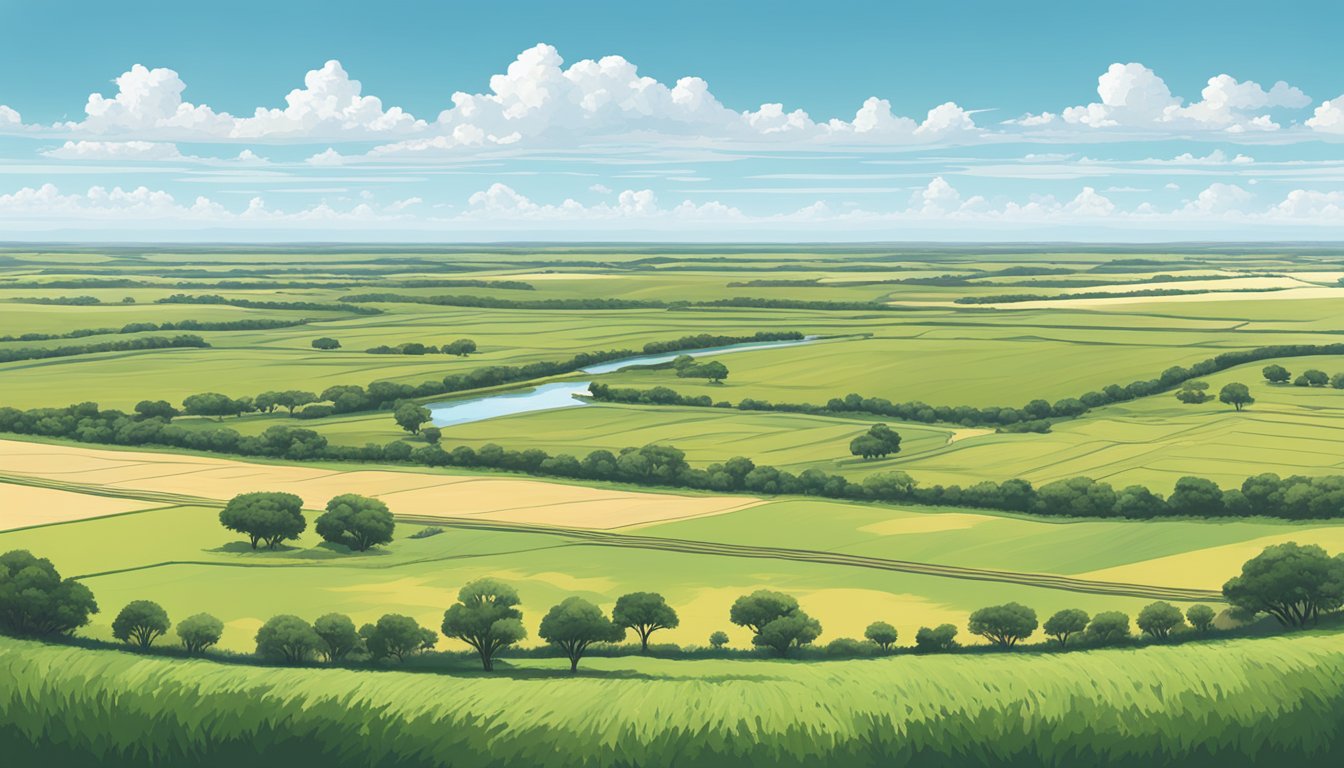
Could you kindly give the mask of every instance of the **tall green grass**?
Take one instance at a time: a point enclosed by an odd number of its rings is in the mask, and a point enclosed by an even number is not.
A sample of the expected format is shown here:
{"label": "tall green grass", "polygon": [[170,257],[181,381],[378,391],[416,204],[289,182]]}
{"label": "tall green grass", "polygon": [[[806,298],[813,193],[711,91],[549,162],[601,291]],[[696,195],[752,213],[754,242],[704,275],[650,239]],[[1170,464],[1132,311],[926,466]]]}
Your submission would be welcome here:
{"label": "tall green grass", "polygon": [[6,765],[145,765],[499,766],[923,766],[978,765],[1013,766],[1336,764],[1344,755],[1344,635],[1320,633],[1179,647],[1087,652],[1058,656],[905,657],[885,660],[818,663],[596,659],[584,661],[589,671],[573,679],[551,660],[526,661],[497,677],[248,667],[0,640],[0,751]]}

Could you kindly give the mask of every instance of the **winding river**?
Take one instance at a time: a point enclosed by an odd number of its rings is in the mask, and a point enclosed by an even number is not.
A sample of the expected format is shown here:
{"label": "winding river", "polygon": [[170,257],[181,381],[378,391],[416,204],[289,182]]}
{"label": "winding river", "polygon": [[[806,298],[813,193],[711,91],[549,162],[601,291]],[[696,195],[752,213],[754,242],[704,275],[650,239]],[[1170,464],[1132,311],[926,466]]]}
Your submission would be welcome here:
{"label": "winding river", "polygon": [[[432,425],[445,427],[475,422],[498,417],[532,412],[586,406],[589,402],[578,397],[589,394],[590,381],[565,381],[545,384],[525,390],[428,404]],[[699,357],[809,344],[817,341],[820,337],[810,336],[803,339],[772,342],[754,342],[662,354],[631,357],[598,364],[582,369],[581,373],[595,375],[610,373],[633,366],[659,365],[670,362],[680,355]]]}

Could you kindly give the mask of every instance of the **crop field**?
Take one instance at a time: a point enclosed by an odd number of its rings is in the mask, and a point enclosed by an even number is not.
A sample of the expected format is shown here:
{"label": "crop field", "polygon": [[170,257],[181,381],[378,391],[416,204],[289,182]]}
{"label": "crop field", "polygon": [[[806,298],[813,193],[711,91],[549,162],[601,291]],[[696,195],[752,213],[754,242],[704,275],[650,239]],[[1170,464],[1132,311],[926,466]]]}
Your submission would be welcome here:
{"label": "crop field", "polygon": [[[358,626],[398,612],[435,631],[434,652],[468,649],[436,632],[463,584],[490,576],[517,587],[527,636],[492,678],[461,664],[400,671],[263,667],[229,656],[198,660],[0,639],[0,754],[22,754],[39,740],[64,745],[51,764],[132,764],[148,755],[185,762],[202,749],[241,763],[324,742],[334,765],[363,764],[380,744],[408,766],[450,749],[462,765],[508,765],[583,753],[586,765],[817,765],[819,748],[844,765],[948,764],[948,756],[1004,765],[1168,762],[1223,765],[1336,758],[1344,637],[1334,625],[1296,635],[1191,641],[1176,646],[994,654],[966,626],[975,609],[1017,601],[1044,618],[1065,608],[1136,615],[1154,600],[1214,607],[1219,629],[1242,631],[1220,588],[1266,546],[1292,541],[1344,552],[1344,510],[1332,507],[1312,519],[1192,514],[1153,519],[1039,514],[1039,509],[853,491],[778,493],[758,485],[689,482],[744,456],[758,469],[879,484],[905,472],[920,490],[1025,480],[1035,488],[1080,476],[1169,496],[1188,475],[1234,490],[1257,473],[1335,477],[1344,465],[1344,389],[1329,384],[1344,360],[1317,347],[1344,342],[1344,260],[1320,249],[752,248],[526,247],[504,248],[258,248],[3,250],[0,264],[0,426],[0,502],[0,552],[26,548],[94,591],[101,609],[76,635],[91,646],[113,642],[116,613],[131,600],[154,600],[176,621],[204,610],[222,620],[221,652],[251,654],[258,629],[274,615],[348,614]],[[549,607],[577,595],[607,610],[632,591],[661,593],[681,619],[654,639],[698,652],[721,630],[734,657],[585,659],[578,678],[542,652],[541,619]],[[768,660],[728,613],[736,598],[762,588],[791,594],[822,627],[811,651],[885,620],[897,629],[901,654],[874,660]],[[516,402],[543,384],[668,390],[713,406],[591,399],[452,422],[399,424],[404,407]],[[1284,345],[1318,345],[1200,375],[1212,399],[1186,405],[1173,384],[1064,415],[1050,405],[1234,352]],[[237,493],[290,492],[302,498],[307,528],[270,550],[220,526],[220,509]],[[314,523],[329,498],[350,492],[384,501],[397,523],[390,541],[363,552],[322,539]],[[646,350],[726,365],[722,382],[672,361],[594,374],[574,356],[625,350],[595,359],[642,358]],[[589,472],[589,465],[644,467],[640,446],[675,446],[686,461],[677,477]],[[1047,413],[1030,432],[932,407],[1017,408],[1043,399]],[[906,419],[826,405],[849,394],[930,406]],[[957,625],[960,655],[909,654],[919,628]],[[899,451],[865,459],[850,444],[881,422],[901,435]],[[342,406],[338,385],[427,385]],[[1262,367],[1326,373],[1325,385],[1269,384]],[[260,722],[287,717],[300,735],[272,745]],[[181,736],[209,711],[219,723],[209,744]],[[235,408],[212,413],[183,400],[218,392]],[[1217,394],[1239,382],[1255,400],[1239,411]],[[487,463],[495,445],[536,459],[529,464]],[[462,356],[404,346],[443,346],[464,338],[476,347]],[[157,347],[144,339],[197,335],[202,344]],[[264,405],[266,392],[304,395],[295,407]],[[1288,711],[1293,723],[1266,735],[1255,727]],[[749,351],[730,348],[760,333],[776,334]],[[745,399],[803,408],[738,408]]]}

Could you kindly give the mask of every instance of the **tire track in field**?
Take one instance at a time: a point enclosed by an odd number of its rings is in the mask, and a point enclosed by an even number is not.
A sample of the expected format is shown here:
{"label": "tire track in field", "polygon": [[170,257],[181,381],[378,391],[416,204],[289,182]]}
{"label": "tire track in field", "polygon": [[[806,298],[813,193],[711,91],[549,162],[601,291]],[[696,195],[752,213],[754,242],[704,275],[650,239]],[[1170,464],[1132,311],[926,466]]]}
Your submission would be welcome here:
{"label": "tire track in field", "polygon": [[566,537],[586,545],[621,547],[683,553],[784,560],[864,568],[979,581],[987,581],[1094,594],[1182,601],[1224,601],[1219,591],[1080,579],[1056,575],[985,569],[881,558],[824,551],[758,546],[624,534],[607,531],[542,525],[414,515],[397,515],[396,520],[420,524],[503,532],[548,534]]}

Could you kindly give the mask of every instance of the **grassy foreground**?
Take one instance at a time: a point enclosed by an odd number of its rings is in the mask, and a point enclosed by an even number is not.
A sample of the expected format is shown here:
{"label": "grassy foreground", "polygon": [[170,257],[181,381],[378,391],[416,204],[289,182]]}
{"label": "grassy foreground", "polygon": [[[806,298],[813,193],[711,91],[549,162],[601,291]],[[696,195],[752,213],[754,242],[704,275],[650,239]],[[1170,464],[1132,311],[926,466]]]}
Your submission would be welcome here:
{"label": "grassy foreground", "polygon": [[558,667],[564,660],[525,660],[495,677],[236,666],[0,639],[0,750],[9,765],[233,765],[414,766],[656,766],[953,765],[1232,765],[1339,764],[1344,748],[1338,739],[1344,702],[1344,635],[1313,633],[1165,648],[1081,652],[1058,656],[943,656],[821,663],[591,659],[576,680]]}

